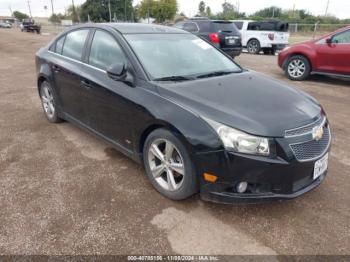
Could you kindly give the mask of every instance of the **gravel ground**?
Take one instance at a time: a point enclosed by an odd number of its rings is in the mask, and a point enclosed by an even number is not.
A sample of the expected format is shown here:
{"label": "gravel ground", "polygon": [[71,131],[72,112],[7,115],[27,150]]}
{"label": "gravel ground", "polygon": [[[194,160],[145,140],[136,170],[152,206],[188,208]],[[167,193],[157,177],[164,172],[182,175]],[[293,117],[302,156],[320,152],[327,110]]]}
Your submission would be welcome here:
{"label": "gravel ground", "polygon": [[53,36],[22,33],[15,29],[7,30],[0,29],[0,234],[0,254],[207,254],[350,254],[350,176],[350,81],[320,77],[308,81],[297,83],[287,80],[276,64],[276,57],[242,54],[237,60],[245,67],[268,74],[279,80],[308,92],[322,103],[330,119],[333,132],[333,143],[328,176],[322,185],[313,191],[293,201],[255,205],[220,205],[201,201],[197,195],[183,202],[175,202],[165,199],[155,191],[147,180],[142,167],[131,161],[103,142],[69,123],[49,124],[44,117],[37,94],[34,61],[35,52]]}

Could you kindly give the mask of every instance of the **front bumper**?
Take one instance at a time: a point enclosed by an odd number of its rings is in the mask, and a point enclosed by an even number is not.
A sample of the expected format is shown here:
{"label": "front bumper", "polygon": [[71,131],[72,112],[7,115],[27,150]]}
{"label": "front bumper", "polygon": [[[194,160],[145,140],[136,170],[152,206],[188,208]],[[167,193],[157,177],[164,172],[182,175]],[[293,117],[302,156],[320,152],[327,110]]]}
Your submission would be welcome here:
{"label": "front bumper", "polygon": [[242,47],[234,47],[232,48],[222,48],[223,51],[232,57],[239,56],[242,52]]}
{"label": "front bumper", "polygon": [[[286,131],[286,137],[274,139],[274,152],[271,157],[255,156],[222,150],[211,152],[199,153],[195,155],[195,163],[197,172],[200,174],[200,192],[202,199],[211,201],[224,203],[247,202],[258,202],[276,200],[291,199],[299,196],[317,187],[326,177],[327,171],[322,174],[318,178],[314,179],[314,175],[315,163],[330,152],[331,138],[330,128],[324,117],[319,117],[315,122],[299,129],[293,129]],[[322,127],[324,132],[320,139],[315,140],[310,132],[300,135],[300,131],[311,130],[315,126]],[[243,193],[237,192],[236,187],[241,182],[248,182],[247,190]],[[205,181],[203,175],[204,173],[208,173],[217,177],[217,180],[213,183]]]}
{"label": "front bumper", "polygon": [[[267,159],[263,157],[258,157],[250,156],[222,151],[198,155],[196,161],[201,174],[205,172],[218,176],[218,180],[214,183],[207,182],[201,177],[200,195],[203,200],[224,203],[235,203],[240,202],[249,203],[253,203],[277,200],[285,200],[295,198],[317,187],[326,177],[327,171],[315,180],[313,179],[314,165],[317,160],[306,162],[299,162],[295,159],[289,162],[282,159]],[[248,182],[248,190],[244,193],[236,193],[236,185],[243,181]],[[329,149],[323,156],[328,153]]]}

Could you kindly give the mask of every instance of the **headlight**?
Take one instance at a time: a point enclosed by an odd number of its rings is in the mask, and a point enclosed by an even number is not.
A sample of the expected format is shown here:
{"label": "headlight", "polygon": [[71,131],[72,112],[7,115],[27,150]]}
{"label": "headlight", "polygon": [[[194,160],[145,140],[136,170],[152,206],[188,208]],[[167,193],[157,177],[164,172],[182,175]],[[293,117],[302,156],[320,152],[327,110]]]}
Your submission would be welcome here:
{"label": "headlight", "polygon": [[267,138],[254,136],[243,132],[222,124],[206,118],[203,118],[209,125],[213,127],[222,141],[226,149],[235,151],[241,153],[266,156],[270,155],[269,139]]}

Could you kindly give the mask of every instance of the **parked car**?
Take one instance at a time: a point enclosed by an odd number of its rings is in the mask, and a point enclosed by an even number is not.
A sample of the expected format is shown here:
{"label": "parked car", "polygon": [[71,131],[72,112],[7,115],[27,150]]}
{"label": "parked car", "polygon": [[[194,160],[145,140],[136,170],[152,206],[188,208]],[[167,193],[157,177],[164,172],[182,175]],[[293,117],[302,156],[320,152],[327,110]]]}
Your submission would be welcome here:
{"label": "parked car", "polygon": [[37,32],[35,33],[40,34],[41,30],[41,25],[36,23],[35,22],[33,19],[24,19],[20,26],[22,32]]}
{"label": "parked car", "polygon": [[0,20],[0,28],[12,28],[11,24],[5,22],[1,22]]}
{"label": "parked car", "polygon": [[67,120],[97,135],[128,156],[144,165],[148,178],[155,189],[168,198],[176,200],[184,199],[199,192],[203,199],[227,203],[238,201],[257,201],[294,198],[316,187],[326,177],[331,136],[327,118],[320,104],[313,98],[301,91],[285,85],[260,74],[244,69],[216,48],[200,38],[177,28],[145,24],[120,23],[116,24],[86,24],[70,28],[36,53],[36,61],[38,90],[47,120],[54,123]]}
{"label": "parked car", "polygon": [[278,65],[282,68],[289,79],[294,80],[304,80],[310,76],[310,74],[337,75],[336,76],[350,77],[350,26],[349,26],[314,40],[296,44],[286,48],[279,54],[278,61]]}
{"label": "parked car", "polygon": [[228,54],[233,58],[240,55],[242,51],[241,35],[235,25],[235,24],[229,21],[217,20],[211,20],[204,18],[198,17],[200,18],[193,18],[189,20],[176,23],[175,27],[182,29],[196,35],[209,42]]}
{"label": "parked car", "polygon": [[249,53],[254,54],[259,54],[262,50],[266,54],[275,54],[276,51],[282,49],[288,45],[289,41],[289,35],[288,31],[289,25],[283,22],[274,20],[268,21],[263,21],[259,22],[251,20],[232,20],[240,31],[242,36],[242,44],[244,48],[246,48]]}

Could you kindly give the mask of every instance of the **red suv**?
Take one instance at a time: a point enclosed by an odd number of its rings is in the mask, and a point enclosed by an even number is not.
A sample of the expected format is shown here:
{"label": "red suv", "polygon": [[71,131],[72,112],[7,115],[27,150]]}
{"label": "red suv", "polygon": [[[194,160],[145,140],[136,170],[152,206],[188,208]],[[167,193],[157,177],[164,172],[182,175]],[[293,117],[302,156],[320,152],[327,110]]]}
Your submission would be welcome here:
{"label": "red suv", "polygon": [[350,77],[350,25],[337,31],[317,39],[297,44],[287,47],[280,52],[278,59],[278,64],[285,72],[289,79],[294,80],[304,80],[311,74],[336,75],[346,77]]}

